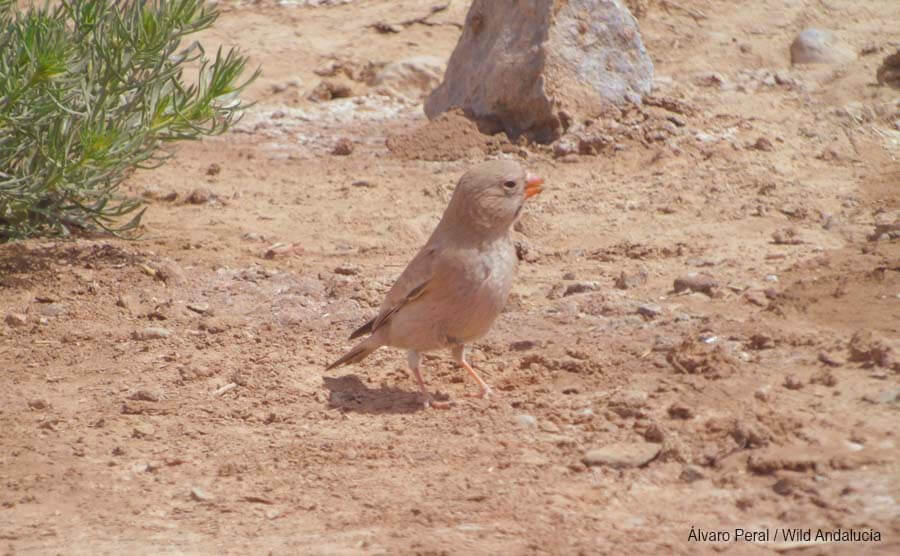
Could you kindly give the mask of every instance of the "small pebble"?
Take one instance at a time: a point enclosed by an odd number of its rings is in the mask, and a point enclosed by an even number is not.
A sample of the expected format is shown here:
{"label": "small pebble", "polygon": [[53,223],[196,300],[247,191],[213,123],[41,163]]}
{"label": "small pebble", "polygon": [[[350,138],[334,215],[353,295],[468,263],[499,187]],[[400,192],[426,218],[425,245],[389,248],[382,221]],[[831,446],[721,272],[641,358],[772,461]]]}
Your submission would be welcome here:
{"label": "small pebble", "polygon": [[669,416],[674,419],[690,419],[694,417],[694,413],[691,408],[681,403],[677,402],[669,407],[667,411]]}
{"label": "small pebble", "polygon": [[198,205],[207,203],[214,198],[213,194],[209,189],[203,188],[196,188],[190,193],[186,199],[187,203]]}
{"label": "small pebble", "polygon": [[49,317],[56,317],[64,314],[66,311],[65,305],[58,303],[51,303],[47,304],[41,304],[39,311],[42,316]]}
{"label": "small pebble", "polygon": [[199,487],[192,487],[190,491],[191,498],[197,501],[202,502],[211,502],[214,498]]}
{"label": "small pebble", "polygon": [[777,481],[773,486],[773,491],[778,494],[784,496],[789,495],[793,493],[796,487],[796,481],[792,479],[788,478],[782,478]]}
{"label": "small pebble", "polygon": [[704,478],[704,474],[695,467],[690,465],[686,465],[683,469],[679,476],[680,480],[681,480],[687,483],[692,483],[696,481]]}
{"label": "small pebble", "polygon": [[685,291],[692,291],[704,293],[708,295],[712,295],[714,289],[718,287],[718,282],[711,275],[704,273],[693,272],[674,280],[673,287],[675,293],[679,293]]}
{"label": "small pebble", "polygon": [[134,333],[133,336],[135,339],[142,340],[163,339],[168,337],[172,334],[169,329],[161,327],[147,327],[140,331]]}
{"label": "small pebble", "polygon": [[24,326],[27,322],[27,317],[25,314],[17,313],[8,313],[5,318],[5,322],[9,325],[14,327],[19,326]]}
{"label": "small pebble", "polygon": [[527,351],[532,349],[538,346],[538,343],[532,340],[519,340],[511,343],[509,347],[511,351]]}
{"label": "small pebble", "polygon": [[598,286],[595,282],[579,282],[572,284],[568,285],[563,294],[563,297],[576,294],[584,293],[596,290]]}
{"label": "small pebble", "polygon": [[622,271],[615,281],[615,287],[619,289],[630,289],[635,288],[646,283],[648,279],[648,275],[646,271],[640,270],[642,271],[626,273],[626,272]]}
{"label": "small pebble", "polygon": [[515,423],[523,427],[532,428],[537,426],[537,420],[534,416],[526,414],[520,414],[522,415],[517,415],[512,419]]}
{"label": "small pebble", "polygon": [[637,309],[637,313],[648,318],[652,319],[662,314],[662,307],[656,304],[652,303],[640,304]]}
{"label": "small pebble", "polygon": [[190,303],[186,305],[188,309],[199,314],[205,314],[209,312],[210,307],[208,303]]}
{"label": "small pebble", "polygon": [[803,388],[804,384],[796,375],[790,374],[785,377],[784,387],[791,390],[798,390]]}
{"label": "small pebble", "polygon": [[139,439],[144,439],[153,437],[155,433],[155,429],[152,425],[145,423],[139,423],[133,427],[132,434],[132,438]]}
{"label": "small pebble", "polygon": [[345,156],[349,155],[353,152],[354,148],[352,141],[347,138],[340,138],[337,142],[330,153],[337,156]]}
{"label": "small pebble", "polygon": [[334,271],[336,274],[350,276],[358,275],[360,273],[360,269],[358,266],[346,263],[335,268]]}
{"label": "small pebble", "polygon": [[613,443],[601,448],[588,450],[582,458],[582,463],[588,466],[607,466],[615,468],[624,468],[641,467],[648,464],[657,457],[661,449],[661,445],[647,442],[638,443]]}
{"label": "small pebble", "polygon": [[46,400],[40,399],[33,399],[28,401],[28,407],[34,410],[43,410],[48,408],[49,404]]}

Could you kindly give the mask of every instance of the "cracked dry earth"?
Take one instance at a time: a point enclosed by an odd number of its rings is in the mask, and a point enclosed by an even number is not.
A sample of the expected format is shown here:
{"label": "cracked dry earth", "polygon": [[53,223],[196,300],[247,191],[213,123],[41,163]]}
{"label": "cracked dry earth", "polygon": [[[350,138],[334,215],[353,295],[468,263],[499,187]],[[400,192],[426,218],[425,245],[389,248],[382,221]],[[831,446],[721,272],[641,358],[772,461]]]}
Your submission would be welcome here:
{"label": "cracked dry earth", "polygon": [[[446,60],[455,45],[468,4],[456,1],[430,16],[428,2],[229,3],[203,43],[241,46],[266,73],[246,93],[256,104],[232,133],[179,147],[168,166],[130,178],[125,188],[150,204],[141,240],[28,241],[0,246],[0,548],[3,554],[660,554],[900,554],[900,247],[894,223],[900,209],[898,91],[874,84],[877,66],[897,45],[897,1],[739,1],[640,2],[642,32],[657,69],[656,103],[623,114],[612,148],[557,157],[551,147],[475,139],[464,125],[428,128],[413,84],[406,95],[377,90],[369,74],[389,62],[424,54]],[[473,347],[471,360],[500,394],[489,401],[466,398],[476,388],[443,352],[425,358],[429,387],[461,402],[450,411],[422,410],[402,353],[384,348],[358,365],[324,373],[322,368],[351,345],[345,336],[374,313],[388,287],[435,225],[459,175],[486,156],[517,156],[547,184],[515,228],[521,263],[512,299],[487,338]],[[821,528],[879,532],[881,541],[817,544],[688,541],[691,527],[709,531]],[[809,25],[833,29],[861,55],[842,66],[789,67],[787,51],[794,34]],[[306,97],[325,78],[344,84],[324,86],[342,98],[313,102]],[[397,140],[413,132],[440,137],[428,144]],[[342,139],[349,156],[330,154]]]}

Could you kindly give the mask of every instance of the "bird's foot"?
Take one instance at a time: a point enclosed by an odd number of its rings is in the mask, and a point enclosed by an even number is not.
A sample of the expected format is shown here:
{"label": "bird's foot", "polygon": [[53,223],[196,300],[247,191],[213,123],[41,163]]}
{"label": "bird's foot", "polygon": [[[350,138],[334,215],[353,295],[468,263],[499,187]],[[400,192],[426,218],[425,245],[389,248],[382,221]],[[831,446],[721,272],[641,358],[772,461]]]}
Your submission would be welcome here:
{"label": "bird's foot", "polygon": [[451,400],[437,400],[430,394],[424,394],[422,402],[425,409],[433,408],[436,409],[451,409],[455,404],[455,402]]}
{"label": "bird's foot", "polygon": [[483,399],[489,399],[496,398],[495,392],[490,386],[484,385],[478,394],[468,394],[467,393],[468,397],[473,397]]}

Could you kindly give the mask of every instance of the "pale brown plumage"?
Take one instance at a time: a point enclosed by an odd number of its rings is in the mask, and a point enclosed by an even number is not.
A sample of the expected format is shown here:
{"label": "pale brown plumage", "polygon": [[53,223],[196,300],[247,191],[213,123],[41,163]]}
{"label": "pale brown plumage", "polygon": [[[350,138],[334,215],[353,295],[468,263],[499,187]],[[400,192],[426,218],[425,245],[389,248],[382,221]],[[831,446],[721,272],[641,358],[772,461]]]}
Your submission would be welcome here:
{"label": "pale brown plumage", "polygon": [[419,372],[419,353],[442,348],[451,348],[455,360],[469,372],[480,386],[482,396],[491,395],[491,389],[475,372],[465,359],[465,345],[483,336],[502,309],[511,288],[516,266],[516,253],[508,234],[526,199],[541,192],[542,179],[530,176],[516,161],[499,160],[482,163],[472,168],[461,178],[439,223],[425,245],[410,262],[386,296],[378,315],[351,334],[352,339],[369,333],[368,337],[327,368],[358,362],[380,347],[385,345],[408,349],[408,364],[415,375],[426,405],[433,403]]}

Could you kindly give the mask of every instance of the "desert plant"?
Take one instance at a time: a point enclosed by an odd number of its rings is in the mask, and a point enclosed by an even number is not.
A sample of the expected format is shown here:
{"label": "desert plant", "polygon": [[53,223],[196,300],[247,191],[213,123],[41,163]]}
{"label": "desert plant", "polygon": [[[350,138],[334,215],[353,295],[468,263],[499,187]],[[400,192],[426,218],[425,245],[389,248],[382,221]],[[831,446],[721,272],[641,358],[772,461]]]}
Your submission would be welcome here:
{"label": "desert plant", "polygon": [[[0,241],[39,235],[66,235],[73,229],[100,229],[119,234],[136,230],[144,212],[140,200],[119,194],[118,187],[135,169],[158,167],[169,155],[164,143],[222,133],[234,123],[246,106],[237,94],[260,73],[258,69],[241,83],[247,60],[233,49],[209,59],[197,41],[185,46],[185,37],[211,26],[218,15],[214,8],[205,7],[203,0],[63,0],[21,10],[13,0],[0,0]],[[185,71],[196,78],[185,83]]]}

